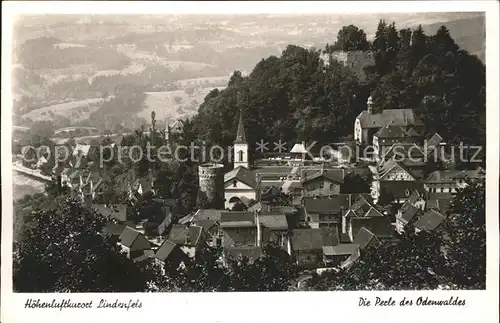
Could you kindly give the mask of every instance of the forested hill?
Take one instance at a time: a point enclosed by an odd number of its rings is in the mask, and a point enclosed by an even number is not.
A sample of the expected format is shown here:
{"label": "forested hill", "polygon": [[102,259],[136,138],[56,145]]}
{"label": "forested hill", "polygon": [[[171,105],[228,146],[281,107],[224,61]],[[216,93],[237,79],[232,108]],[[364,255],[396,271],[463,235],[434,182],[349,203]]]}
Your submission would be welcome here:
{"label": "forested hill", "polygon": [[[423,28],[398,30],[395,25],[380,20],[375,38],[368,46],[375,56],[375,72],[370,75],[368,81],[362,82],[347,68],[333,61],[325,70],[319,58],[320,50],[310,49],[289,45],[280,57],[271,56],[259,62],[247,77],[235,72],[225,90],[213,90],[199,107],[198,115],[193,119],[195,132],[202,140],[227,145],[232,143],[236,130],[239,109],[243,110],[248,142],[263,140],[276,141],[280,139],[290,144],[303,139],[308,141],[331,142],[352,134],[355,117],[365,108],[368,96],[372,94],[377,109],[412,108],[423,118],[428,133],[438,131],[446,140],[454,142],[472,142],[481,144],[485,143],[485,66],[478,58],[459,48],[444,25],[434,35],[425,35]],[[367,46],[366,33],[352,25],[343,27],[334,45],[324,49],[357,50]]]}

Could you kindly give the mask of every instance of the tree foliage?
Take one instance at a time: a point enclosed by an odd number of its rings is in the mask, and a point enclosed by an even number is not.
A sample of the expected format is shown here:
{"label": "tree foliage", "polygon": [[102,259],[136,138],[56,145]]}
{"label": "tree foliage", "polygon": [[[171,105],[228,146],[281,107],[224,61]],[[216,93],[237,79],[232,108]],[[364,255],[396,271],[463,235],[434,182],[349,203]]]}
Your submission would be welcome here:
{"label": "tree foliage", "polygon": [[116,243],[116,239],[102,234],[103,220],[93,211],[85,208],[77,202],[62,195],[55,203],[55,207],[34,211],[30,225],[24,229],[18,242],[15,247],[14,262],[14,289],[19,292],[136,292],[145,291],[147,287],[146,283],[150,278],[147,271],[135,264],[123,254],[121,254]]}
{"label": "tree foliage", "polygon": [[337,39],[335,43],[331,47],[327,45],[326,52],[331,52],[336,50],[347,51],[356,51],[360,50],[364,51],[369,49],[371,44],[367,41],[367,37],[364,31],[353,25],[343,26],[339,31],[337,35]]}

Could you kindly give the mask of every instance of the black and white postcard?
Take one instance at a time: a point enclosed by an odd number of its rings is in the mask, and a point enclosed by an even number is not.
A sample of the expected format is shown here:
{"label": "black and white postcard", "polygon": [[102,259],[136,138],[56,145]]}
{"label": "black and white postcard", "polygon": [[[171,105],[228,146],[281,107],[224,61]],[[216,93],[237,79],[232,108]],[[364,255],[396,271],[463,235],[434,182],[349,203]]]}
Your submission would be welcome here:
{"label": "black and white postcard", "polygon": [[499,77],[499,3],[494,1],[414,2],[30,2],[2,3],[2,277],[1,321],[6,323],[46,321],[53,322],[149,321],[246,322],[262,321],[363,322],[370,320],[389,322],[498,322]]}

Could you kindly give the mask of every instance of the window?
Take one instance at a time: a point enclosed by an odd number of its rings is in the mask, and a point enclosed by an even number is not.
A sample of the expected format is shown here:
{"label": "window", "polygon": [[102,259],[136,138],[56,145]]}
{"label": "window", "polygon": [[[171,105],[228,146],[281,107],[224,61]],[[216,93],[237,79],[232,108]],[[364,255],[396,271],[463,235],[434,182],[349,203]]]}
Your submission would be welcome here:
{"label": "window", "polygon": [[233,180],[233,187],[236,187],[237,185],[237,181],[235,180]]}
{"label": "window", "polygon": [[235,228],[234,232],[236,233],[234,234],[240,234],[240,229],[239,228]]}
{"label": "window", "polygon": [[409,196],[410,194],[409,190],[407,188],[405,191],[405,196]]}

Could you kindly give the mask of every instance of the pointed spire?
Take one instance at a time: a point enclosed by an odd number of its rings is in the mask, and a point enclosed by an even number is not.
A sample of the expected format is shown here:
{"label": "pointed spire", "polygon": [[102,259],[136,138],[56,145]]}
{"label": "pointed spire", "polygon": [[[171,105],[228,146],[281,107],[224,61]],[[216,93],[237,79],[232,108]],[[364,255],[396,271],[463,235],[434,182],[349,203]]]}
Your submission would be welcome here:
{"label": "pointed spire", "polygon": [[246,143],[246,138],[244,129],[242,113],[241,108],[240,110],[239,120],[238,127],[235,142],[233,143]]}

